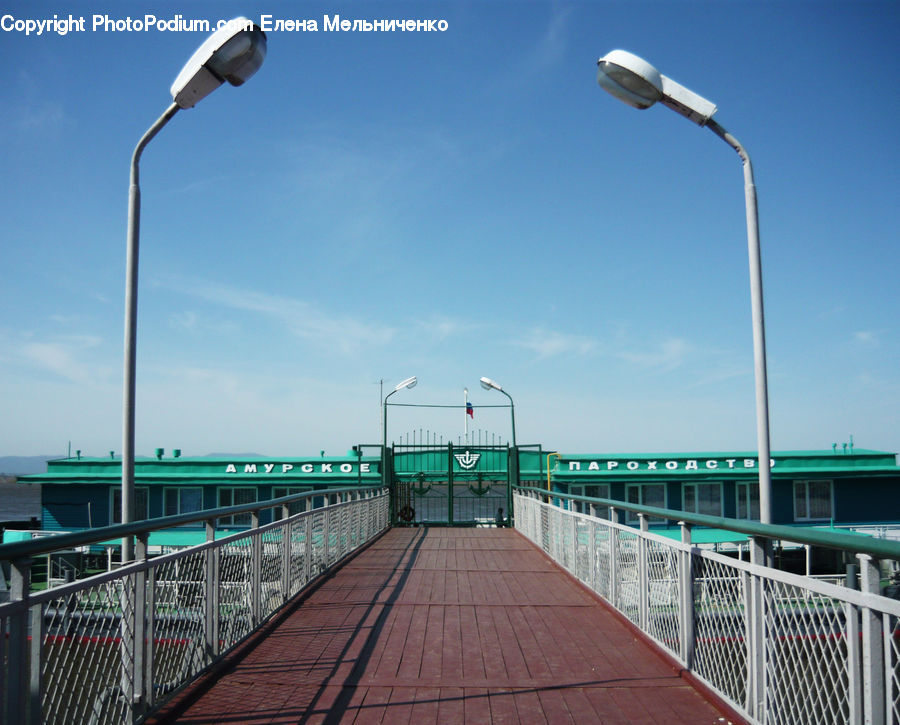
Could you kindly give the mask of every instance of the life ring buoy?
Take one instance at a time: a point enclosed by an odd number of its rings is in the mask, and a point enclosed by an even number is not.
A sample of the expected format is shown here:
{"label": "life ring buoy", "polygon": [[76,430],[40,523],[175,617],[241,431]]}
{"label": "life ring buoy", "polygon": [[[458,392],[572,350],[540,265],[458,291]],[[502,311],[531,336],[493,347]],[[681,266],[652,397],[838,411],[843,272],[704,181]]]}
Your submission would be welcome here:
{"label": "life ring buoy", "polygon": [[399,517],[402,521],[409,522],[413,520],[415,516],[415,510],[411,505],[406,505],[401,509],[399,513]]}

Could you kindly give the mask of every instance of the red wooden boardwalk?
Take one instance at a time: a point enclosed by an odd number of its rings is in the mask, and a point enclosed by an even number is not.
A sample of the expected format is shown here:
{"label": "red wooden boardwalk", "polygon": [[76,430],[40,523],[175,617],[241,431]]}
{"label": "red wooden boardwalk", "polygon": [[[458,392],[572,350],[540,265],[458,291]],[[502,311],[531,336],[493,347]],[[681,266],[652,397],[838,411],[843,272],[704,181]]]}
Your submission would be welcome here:
{"label": "red wooden boardwalk", "polygon": [[206,678],[161,713],[156,722],[203,723],[296,723],[300,722],[479,723],[725,723],[727,719],[601,603],[516,532],[508,529],[393,529],[339,570],[250,645],[222,672]]}

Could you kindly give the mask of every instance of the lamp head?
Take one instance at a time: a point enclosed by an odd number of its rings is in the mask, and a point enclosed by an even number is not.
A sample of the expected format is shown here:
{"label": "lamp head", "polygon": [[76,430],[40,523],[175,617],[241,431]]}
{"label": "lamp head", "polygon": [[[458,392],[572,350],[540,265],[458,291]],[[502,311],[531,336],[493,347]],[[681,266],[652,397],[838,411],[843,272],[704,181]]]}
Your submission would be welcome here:
{"label": "lamp head", "polygon": [[398,391],[404,388],[413,388],[417,383],[417,376],[413,376],[404,380],[395,386],[394,392]]}
{"label": "lamp head", "polygon": [[623,50],[614,50],[598,60],[598,82],[601,87],[615,97],[634,108],[643,109],[648,108],[658,101],[697,124],[701,126],[705,125],[715,113],[717,109],[713,103],[662,74],[652,65],[638,56]]}
{"label": "lamp head", "polygon": [[486,377],[481,377],[480,382],[481,386],[486,390],[494,389],[499,391],[503,390],[500,385],[494,381]]}
{"label": "lamp head", "polygon": [[656,68],[636,55],[623,50],[614,50],[598,60],[598,82],[601,87],[615,97],[634,108],[645,109],[662,99],[662,76]]}
{"label": "lamp head", "polygon": [[266,34],[248,18],[240,17],[230,21],[216,31],[198,48],[179,74],[171,88],[172,98],[180,108],[191,108],[226,81],[235,86],[243,84],[260,68],[265,58],[267,46]]}

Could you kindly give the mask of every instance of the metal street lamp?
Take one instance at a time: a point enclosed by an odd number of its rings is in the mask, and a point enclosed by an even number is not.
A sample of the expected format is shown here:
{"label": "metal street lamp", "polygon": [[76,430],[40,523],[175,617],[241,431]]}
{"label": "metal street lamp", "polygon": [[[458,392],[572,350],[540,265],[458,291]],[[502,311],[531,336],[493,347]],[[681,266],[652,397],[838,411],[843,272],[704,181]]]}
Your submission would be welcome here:
{"label": "metal street lamp", "polygon": [[415,375],[404,380],[395,386],[395,388],[384,398],[383,405],[383,455],[386,455],[387,433],[387,401],[390,397],[404,388],[411,389],[417,384],[417,378]]}
{"label": "metal street lamp", "polygon": [[514,479],[507,488],[507,501],[508,525],[512,525],[513,510],[512,483],[519,484],[519,461],[518,450],[516,442],[514,405],[512,397],[495,381],[486,377],[480,377],[480,385],[486,390],[496,390],[500,392],[509,399],[511,412],[512,438],[512,448],[515,458],[515,472]]}
{"label": "metal street lamp", "polygon": [[[387,432],[387,401],[390,397],[404,388],[411,389],[417,384],[417,376],[412,376],[397,384],[393,390],[384,398],[382,406],[383,428],[382,456],[381,467],[382,485],[390,486],[393,475],[388,476]],[[392,494],[390,498],[390,502],[391,509],[390,514],[392,522],[395,514],[394,501],[394,495]]]}
{"label": "metal street lamp", "polygon": [[[265,32],[246,18],[240,17],[232,20],[212,34],[197,50],[179,74],[171,88],[173,103],[143,135],[134,150],[131,163],[128,220],[125,297],[123,425],[121,513],[122,523],[131,523],[134,518],[134,454],[135,432],[136,325],[140,214],[139,161],[145,147],[179,110],[190,108],[226,81],[235,86],[241,85],[259,69],[265,58],[267,46]],[[132,538],[126,537],[122,543],[122,563],[133,559]]]}
{"label": "metal street lamp", "polygon": [[750,158],[743,146],[712,118],[717,109],[714,104],[662,74],[653,66],[636,55],[623,50],[614,50],[598,60],[598,83],[604,90],[634,108],[646,109],[658,101],[702,127],[707,127],[737,151],[742,160],[744,174],[754,352],[759,482],[760,519],[762,523],[772,523],[769,422],[764,319],[757,199]]}
{"label": "metal street lamp", "polygon": [[496,382],[486,377],[481,377],[480,380],[481,386],[486,390],[497,390],[506,396],[510,400],[512,432],[512,442],[513,448],[516,448],[515,418],[514,411],[514,405],[512,397]]}

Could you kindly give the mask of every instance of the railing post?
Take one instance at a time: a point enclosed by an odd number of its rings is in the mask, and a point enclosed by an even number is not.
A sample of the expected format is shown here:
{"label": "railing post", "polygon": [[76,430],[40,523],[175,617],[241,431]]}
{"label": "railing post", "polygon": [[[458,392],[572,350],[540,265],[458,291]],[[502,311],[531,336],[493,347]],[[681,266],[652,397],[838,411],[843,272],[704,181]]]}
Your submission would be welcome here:
{"label": "railing post", "polygon": [[303,520],[304,522],[304,586],[309,582],[312,574],[312,554],[313,550],[312,541],[312,514],[310,513],[312,504],[312,496],[306,497],[306,515]]}
{"label": "railing post", "polygon": [[[747,710],[757,721],[764,722],[766,717],[767,689],[766,667],[767,653],[765,620],[767,615],[765,605],[765,580],[755,572],[751,572],[750,585],[745,594],[748,599],[745,607],[747,619],[747,675],[748,679],[747,694]],[[749,541],[750,564],[762,567],[767,566],[772,558],[772,540],[754,536]]]}
{"label": "railing post", "polygon": [[330,531],[330,496],[326,493],[324,500],[323,519],[323,557],[324,567],[330,566],[330,539],[329,535]]}
{"label": "railing post", "polygon": [[571,554],[571,566],[570,570],[577,580],[578,577],[578,536],[577,538],[578,529],[577,525],[578,521],[577,517],[570,514],[568,518],[571,522],[571,535],[572,539]]}
{"label": "railing post", "polygon": [[[609,572],[610,580],[609,585],[610,601],[614,607],[619,608],[618,595],[618,545],[619,533],[617,528],[613,526],[609,531]],[[619,524],[620,520],[620,515],[619,510],[610,505],[609,510],[610,523]]]}
{"label": "railing post", "polygon": [[[885,722],[885,662],[881,615],[868,607],[863,607],[861,611],[862,618],[863,678],[864,722],[873,725]],[[867,594],[880,594],[880,570],[879,561],[866,554],[857,554],[860,563],[861,591]]]}
{"label": "railing post", "polygon": [[[211,545],[205,552],[205,561],[206,575],[204,579],[205,592],[204,605],[205,664],[209,663],[218,654],[219,646],[219,581],[220,575],[218,563],[219,550]],[[206,542],[211,542],[215,541],[215,519],[205,521]]]}
{"label": "railing post", "polygon": [[[133,669],[131,681],[131,698],[133,717],[135,721],[145,713],[148,705],[145,686],[147,675],[146,671],[148,666],[146,658],[146,570],[137,570],[133,576],[134,585],[133,598],[132,626],[133,648]],[[136,536],[135,560],[139,562],[147,562],[147,545],[149,534],[145,532]]]}
{"label": "railing post", "polygon": [[[638,562],[640,605],[639,621],[640,627],[644,632],[648,632],[649,622],[649,576],[648,543],[647,538],[641,534],[638,539]],[[638,513],[640,529],[643,535],[648,531],[649,527],[648,517],[642,513]]]}
{"label": "railing post", "polygon": [[[5,686],[5,722],[12,724],[26,721],[27,704],[29,688],[29,677],[26,665],[28,655],[27,646],[27,608],[9,617],[9,642],[7,654],[7,677],[5,682],[0,681],[0,686]],[[30,589],[32,558],[12,560],[11,565],[11,601],[27,600]]]}
{"label": "railing post", "polygon": [[28,610],[31,622],[30,668],[29,687],[29,718],[28,722],[36,724],[43,722],[42,710],[43,688],[42,675],[42,665],[43,645],[46,634],[46,627],[43,612],[43,605],[37,604],[31,606]]}
{"label": "railing post", "polygon": [[288,521],[287,506],[283,507],[283,514],[281,530],[282,542],[282,578],[281,586],[282,592],[281,601],[282,605],[286,603],[290,597],[290,577],[292,557],[292,523]]}
{"label": "railing post", "polygon": [[863,721],[863,705],[862,660],[860,622],[860,609],[855,605],[845,602],[843,606],[846,624],[847,654],[847,674],[848,690],[849,722],[853,725],[861,725]]}
{"label": "railing post", "polygon": [[146,589],[147,593],[146,608],[147,614],[145,636],[145,660],[147,664],[144,669],[144,691],[148,710],[154,705],[155,699],[153,684],[153,666],[155,659],[155,649],[154,645],[155,637],[156,597],[156,568],[149,568],[147,572],[147,578]]}
{"label": "railing post", "polygon": [[250,584],[251,606],[251,620],[254,627],[261,622],[261,560],[262,538],[259,534],[259,510],[251,512],[251,558]]}
{"label": "railing post", "polygon": [[[22,601],[26,606],[9,618],[9,644],[6,665],[8,675],[4,684],[0,679],[0,686],[6,685],[6,721],[11,725],[15,723],[41,723],[41,689],[40,685],[41,653],[43,638],[41,629],[33,630],[30,654],[30,668],[26,666],[29,658],[28,631],[29,616],[34,626],[34,609],[42,613],[42,607],[28,607],[26,602],[30,599],[32,557],[11,561],[11,581],[10,593],[11,601]],[[49,580],[49,566],[47,574]]]}
{"label": "railing post", "polygon": [[687,550],[681,551],[679,572],[680,588],[681,630],[680,655],[688,671],[692,668],[694,647],[694,607],[693,584],[693,560],[691,530],[691,525],[685,521],[680,521],[682,543],[688,546]]}
{"label": "railing post", "polygon": [[[120,614],[119,629],[119,650],[121,658],[119,668],[119,691],[125,707],[124,722],[132,723],[138,720],[137,695],[139,687],[135,681],[136,665],[135,651],[136,643],[135,634],[136,618],[136,574],[123,575],[120,580],[119,603]],[[134,538],[130,536],[127,538],[129,550],[134,551]],[[121,562],[124,569],[130,562],[131,554],[129,560]]]}

